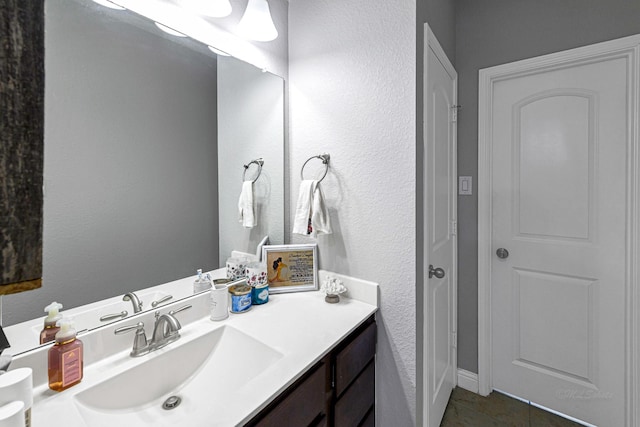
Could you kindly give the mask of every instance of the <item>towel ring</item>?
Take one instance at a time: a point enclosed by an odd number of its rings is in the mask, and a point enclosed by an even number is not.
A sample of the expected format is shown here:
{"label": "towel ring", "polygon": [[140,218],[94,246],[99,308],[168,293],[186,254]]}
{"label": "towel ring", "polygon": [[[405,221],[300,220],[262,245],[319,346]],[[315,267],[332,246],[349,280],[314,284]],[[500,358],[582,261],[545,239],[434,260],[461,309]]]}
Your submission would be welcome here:
{"label": "towel ring", "polygon": [[313,156],[306,160],[303,165],[301,169],[301,179],[304,180],[304,169],[308,162],[315,158],[322,160],[322,162],[325,166],[325,171],[323,175],[317,182],[321,182],[326,176],[328,172],[329,166],[330,154],[328,153],[324,153],[322,154]]}
{"label": "towel ring", "polygon": [[256,177],[252,182],[255,183],[261,175],[262,169],[264,162],[263,158],[259,158],[249,162],[248,164],[242,166],[244,167],[244,168],[242,180],[245,181],[245,179],[246,173],[251,164],[255,164],[259,167]]}

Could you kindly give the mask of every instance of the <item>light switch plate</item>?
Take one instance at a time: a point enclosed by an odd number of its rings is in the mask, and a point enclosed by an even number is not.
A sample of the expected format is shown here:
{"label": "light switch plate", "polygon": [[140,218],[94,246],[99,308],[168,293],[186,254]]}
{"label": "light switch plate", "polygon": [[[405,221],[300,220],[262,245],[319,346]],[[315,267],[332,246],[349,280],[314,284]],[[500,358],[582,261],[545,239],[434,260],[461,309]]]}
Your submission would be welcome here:
{"label": "light switch plate", "polygon": [[459,176],[459,190],[458,194],[461,195],[472,195],[473,193],[472,177],[470,176]]}

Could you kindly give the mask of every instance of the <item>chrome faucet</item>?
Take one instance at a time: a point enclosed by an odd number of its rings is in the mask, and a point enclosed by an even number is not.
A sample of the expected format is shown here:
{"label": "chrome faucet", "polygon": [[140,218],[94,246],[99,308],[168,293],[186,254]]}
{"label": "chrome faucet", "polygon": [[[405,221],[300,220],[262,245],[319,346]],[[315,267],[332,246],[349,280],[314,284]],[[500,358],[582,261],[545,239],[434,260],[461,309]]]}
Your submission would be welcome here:
{"label": "chrome faucet", "polygon": [[138,313],[143,310],[142,309],[143,304],[134,292],[128,292],[130,293],[126,293],[123,297],[123,301],[131,301],[133,306],[134,313]]}
{"label": "chrome faucet", "polygon": [[155,321],[152,338],[148,343],[144,328],[144,323],[139,322],[135,325],[125,326],[117,329],[113,332],[118,335],[134,330],[136,331],[132,350],[130,354],[133,357],[138,357],[149,353],[165,346],[179,339],[180,337],[179,331],[181,327],[180,323],[174,315],[182,311],[192,308],[192,305],[186,305],[180,308],[161,315],[158,311],[155,314]]}
{"label": "chrome faucet", "polygon": [[179,322],[174,316],[172,312],[161,315],[157,312],[155,314],[156,318],[151,343],[155,348],[160,348],[178,339],[180,336],[178,331],[182,328]]}

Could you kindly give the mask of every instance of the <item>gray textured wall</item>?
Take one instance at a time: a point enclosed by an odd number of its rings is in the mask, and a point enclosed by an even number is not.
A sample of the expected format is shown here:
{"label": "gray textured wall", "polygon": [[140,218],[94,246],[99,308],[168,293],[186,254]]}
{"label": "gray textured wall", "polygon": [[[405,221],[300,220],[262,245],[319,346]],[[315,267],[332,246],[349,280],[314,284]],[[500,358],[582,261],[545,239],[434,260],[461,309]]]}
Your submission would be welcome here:
{"label": "gray textured wall", "polygon": [[4,325],[43,316],[43,307],[55,299],[68,308],[190,275],[198,268],[213,269],[218,265],[216,78],[215,57],[203,55],[178,46],[152,26],[147,30],[141,30],[107,17],[121,12],[103,11],[105,19],[95,20],[91,9],[100,7],[91,2],[78,7],[76,2],[46,1],[45,73],[44,256],[43,287],[39,290],[4,297]]}
{"label": "gray textured wall", "polygon": [[[456,67],[459,74],[459,103],[462,107],[458,128],[458,175],[472,175],[477,182],[477,152],[478,70],[487,67],[640,33],[640,2],[636,0],[481,0],[458,0],[456,7]],[[477,373],[477,187],[473,196],[459,196],[458,212],[459,224],[459,305],[458,364],[460,368]]]}
{"label": "gray textured wall", "polygon": [[456,65],[455,59],[456,49],[456,26],[455,22],[456,16],[456,0],[420,0],[417,5],[418,39],[418,46],[422,45],[423,38],[420,37],[423,31],[421,25],[426,22],[428,23],[451,62]]}
{"label": "gray textured wall", "polygon": [[[378,282],[380,287],[381,308],[377,315],[378,335],[376,386],[376,423],[381,426],[415,426],[416,404],[416,372],[415,207],[416,52],[415,43],[416,28],[415,1],[397,0],[376,1],[360,0],[295,0],[290,3],[290,152],[291,206],[293,212],[300,181],[300,167],[309,157],[326,151],[331,154],[331,168],[322,185],[331,218],[334,234],[318,237],[320,268]],[[323,169],[318,162],[305,168],[305,177]],[[306,237],[293,235],[293,242],[308,241]]]}

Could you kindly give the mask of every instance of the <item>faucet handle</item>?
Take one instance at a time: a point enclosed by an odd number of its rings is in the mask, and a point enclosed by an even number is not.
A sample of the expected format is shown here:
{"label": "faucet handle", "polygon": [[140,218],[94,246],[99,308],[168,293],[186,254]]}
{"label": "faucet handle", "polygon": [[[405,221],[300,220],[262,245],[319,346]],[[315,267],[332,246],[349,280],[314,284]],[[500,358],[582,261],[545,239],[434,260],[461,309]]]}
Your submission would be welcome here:
{"label": "faucet handle", "polygon": [[121,335],[135,330],[136,331],[132,350],[130,354],[133,357],[137,357],[147,353],[149,349],[147,339],[144,328],[144,322],[139,322],[134,325],[125,326],[115,329],[114,332],[115,335]]}
{"label": "faucet handle", "polygon": [[154,308],[163,303],[168,301],[174,297],[171,295],[167,295],[157,300],[152,302],[151,305]]}
{"label": "faucet handle", "polygon": [[179,321],[174,315],[178,313],[189,309],[192,308],[192,305],[186,305],[174,310],[172,310],[167,313],[170,316],[175,320],[177,328],[176,330],[170,333],[172,335],[181,329],[181,325]]}
{"label": "faucet handle", "polygon": [[173,316],[174,315],[178,313],[192,308],[192,305],[188,304],[188,305],[183,306],[175,310],[171,310],[168,314]]}
{"label": "faucet handle", "polygon": [[114,330],[114,334],[116,335],[120,335],[134,330],[144,332],[144,323],[142,322],[138,322],[137,324],[120,327]]}
{"label": "faucet handle", "polygon": [[128,313],[125,309],[121,313],[117,313],[109,314],[102,316],[99,320],[103,322],[105,321],[109,321],[114,320],[119,318],[123,318],[127,317]]}

